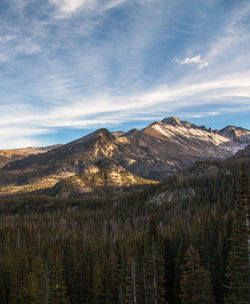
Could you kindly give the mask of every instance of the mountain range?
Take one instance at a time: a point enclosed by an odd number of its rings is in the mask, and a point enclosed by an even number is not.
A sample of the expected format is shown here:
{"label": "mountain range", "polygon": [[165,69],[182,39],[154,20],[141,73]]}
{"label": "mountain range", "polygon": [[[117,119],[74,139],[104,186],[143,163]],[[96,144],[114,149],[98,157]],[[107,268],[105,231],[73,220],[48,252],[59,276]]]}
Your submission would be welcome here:
{"label": "mountain range", "polygon": [[154,122],[142,130],[134,129],[127,132],[111,132],[106,129],[100,129],[88,135],[64,145],[57,145],[44,148],[32,148],[13,150],[0,150],[0,163],[2,167],[0,171],[0,195],[27,193],[50,190],[53,195],[62,196],[68,196],[73,193],[82,194],[92,194],[97,192],[101,189],[107,189],[111,187],[118,189],[131,186],[157,182],[165,179],[181,170],[189,167],[197,161],[223,159],[229,158],[239,151],[250,145],[250,131],[241,127],[227,126],[220,130],[214,130],[201,126],[197,126],[187,121],[182,121],[176,117],[170,117]]}
{"label": "mountain range", "polygon": [[47,152],[60,146],[62,145],[57,144],[59,145],[54,145],[46,147],[32,147],[16,149],[0,149],[0,168],[4,167],[7,164],[12,161],[19,160],[20,160],[32,154],[38,154]]}

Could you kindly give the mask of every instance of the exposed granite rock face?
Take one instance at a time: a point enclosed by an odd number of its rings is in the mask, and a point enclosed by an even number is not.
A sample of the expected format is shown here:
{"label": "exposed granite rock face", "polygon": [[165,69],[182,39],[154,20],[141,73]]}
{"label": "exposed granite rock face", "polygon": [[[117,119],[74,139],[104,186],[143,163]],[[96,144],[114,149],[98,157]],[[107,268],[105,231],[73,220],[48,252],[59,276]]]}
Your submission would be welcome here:
{"label": "exposed granite rock face", "polygon": [[218,133],[229,139],[235,139],[243,136],[246,135],[250,136],[249,131],[246,129],[239,127],[237,127],[229,125],[229,126],[226,127],[218,131]]}
{"label": "exposed granite rock face", "polygon": [[142,185],[147,184],[152,182],[131,174],[125,169],[114,161],[109,159],[102,159],[93,165],[89,165],[80,175],[75,175],[64,179],[58,182],[54,187],[54,191],[57,197],[63,198],[76,195],[89,194],[99,193],[111,188],[117,188],[121,189],[135,185]]}
{"label": "exposed granite rock face", "polygon": [[[118,173],[125,170],[131,174],[135,175],[148,180],[162,180],[173,174],[177,173],[182,169],[191,166],[194,162],[209,159],[224,159],[233,155],[240,149],[250,143],[250,131],[245,129],[233,127],[223,129],[219,131],[207,129],[203,126],[199,127],[186,121],[182,121],[175,117],[171,117],[159,122],[155,122],[142,130],[133,129],[127,133],[121,132],[112,133],[105,129],[100,129],[90,134],[79,139],[42,154],[31,155],[21,160],[8,163],[5,167],[1,169],[0,180],[0,186],[34,184],[38,180],[48,179],[51,176],[58,176],[60,180],[75,175],[80,176],[84,174],[98,174],[100,170],[109,170]],[[216,174],[216,167],[211,167],[205,174],[212,175]],[[228,135],[232,131],[235,135]],[[135,184],[139,181],[134,180]]]}
{"label": "exposed granite rock face", "polygon": [[194,198],[196,194],[194,189],[192,188],[188,188],[186,189],[177,189],[173,191],[167,191],[156,195],[152,197],[152,198],[149,202],[149,203],[156,204],[160,205],[166,203],[176,203],[180,202],[187,201]]}
{"label": "exposed granite rock face", "polygon": [[167,124],[171,124],[169,125],[176,126],[181,124],[181,123],[180,119],[176,117],[169,117],[164,119],[163,118],[162,123]]}
{"label": "exposed granite rock face", "polygon": [[74,194],[84,194],[89,193],[93,191],[93,189],[87,186],[82,179],[76,175],[71,177],[61,180],[54,186],[54,190],[56,194],[56,197],[63,198],[67,198],[73,195]]}

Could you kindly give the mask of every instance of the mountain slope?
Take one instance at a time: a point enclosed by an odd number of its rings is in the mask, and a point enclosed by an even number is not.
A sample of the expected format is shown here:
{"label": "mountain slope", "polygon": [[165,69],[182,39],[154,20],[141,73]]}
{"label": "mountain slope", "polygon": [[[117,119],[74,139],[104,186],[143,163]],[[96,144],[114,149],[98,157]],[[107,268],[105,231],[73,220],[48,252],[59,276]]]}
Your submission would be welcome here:
{"label": "mountain slope", "polygon": [[7,164],[12,161],[19,160],[20,160],[32,154],[36,155],[37,154],[44,153],[57,148],[62,145],[57,144],[59,145],[54,145],[46,147],[32,147],[16,149],[0,149],[0,168],[4,167]]}
{"label": "mountain slope", "polygon": [[[2,185],[1,193],[7,193],[15,191],[24,192],[53,187],[62,180],[86,174],[91,166],[95,167],[98,162],[104,159],[108,160],[105,170],[115,171],[114,164],[129,174],[149,180],[162,180],[184,168],[188,167],[196,161],[207,159],[224,159],[233,155],[239,150],[250,144],[250,131],[245,129],[234,127],[227,127],[219,131],[197,126],[186,121],[181,121],[175,117],[171,117],[158,122],[153,123],[142,130],[133,129],[127,133],[121,132],[110,132],[106,129],[100,129],[84,137],[45,153],[36,155],[31,155],[24,159],[8,163],[0,172],[0,185]],[[138,180],[134,179],[133,183],[138,185]],[[119,186],[126,186],[122,182]],[[102,181],[102,185],[106,186],[105,182]]]}
{"label": "mountain slope", "polygon": [[83,194],[98,194],[100,195],[105,193],[112,188],[112,195],[114,195],[117,188],[119,194],[121,189],[136,185],[142,185],[156,183],[139,177],[129,172],[113,160],[107,158],[99,161],[95,163],[85,167],[84,171],[80,174],[74,175],[59,181],[54,187],[54,194],[58,197],[63,198],[71,196],[77,196]]}

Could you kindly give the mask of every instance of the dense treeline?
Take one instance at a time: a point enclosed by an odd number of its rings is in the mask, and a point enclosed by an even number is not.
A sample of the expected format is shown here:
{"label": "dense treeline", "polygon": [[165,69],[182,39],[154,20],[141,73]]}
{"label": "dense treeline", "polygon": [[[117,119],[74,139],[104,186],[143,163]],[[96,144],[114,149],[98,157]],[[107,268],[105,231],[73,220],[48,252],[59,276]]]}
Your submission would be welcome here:
{"label": "dense treeline", "polygon": [[[247,285],[249,278],[249,273],[247,239],[249,235],[246,222],[247,208],[244,204],[248,201],[246,180],[249,175],[249,166],[247,162],[247,174],[244,170],[239,179],[239,164],[231,163],[228,168],[221,168],[218,174],[213,177],[209,176],[180,180],[173,178],[164,183],[149,186],[119,197],[96,198],[64,200],[39,196],[22,197],[3,200],[0,205],[1,214],[0,221],[0,304],[81,303],[145,303],[149,304],[174,303],[211,303],[247,303]],[[161,192],[193,188],[195,197],[175,202],[167,200],[152,204],[151,197]],[[234,298],[241,288],[246,295],[238,302]],[[237,268],[237,257],[240,253],[242,270]],[[239,234],[245,235],[239,239]],[[236,283],[234,279],[238,275]]]}

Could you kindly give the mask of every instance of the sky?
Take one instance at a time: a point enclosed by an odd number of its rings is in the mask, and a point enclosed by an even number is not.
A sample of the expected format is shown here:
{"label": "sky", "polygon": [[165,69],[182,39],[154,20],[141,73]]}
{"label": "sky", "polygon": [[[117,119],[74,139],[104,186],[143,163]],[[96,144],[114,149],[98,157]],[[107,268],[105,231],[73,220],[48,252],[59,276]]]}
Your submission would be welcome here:
{"label": "sky", "polygon": [[172,116],[214,129],[220,129],[227,125],[241,126],[250,129],[250,1],[235,0],[57,0],[0,0],[0,148],[12,148],[34,146],[44,146],[57,143],[65,143],[85,135],[99,128],[105,127],[112,131],[122,130],[126,131],[135,127],[140,129],[157,120]]}

